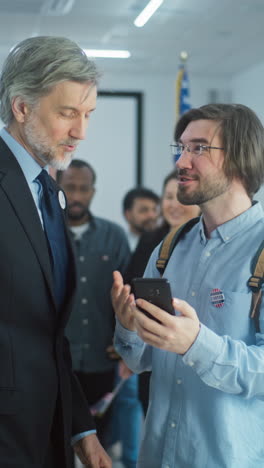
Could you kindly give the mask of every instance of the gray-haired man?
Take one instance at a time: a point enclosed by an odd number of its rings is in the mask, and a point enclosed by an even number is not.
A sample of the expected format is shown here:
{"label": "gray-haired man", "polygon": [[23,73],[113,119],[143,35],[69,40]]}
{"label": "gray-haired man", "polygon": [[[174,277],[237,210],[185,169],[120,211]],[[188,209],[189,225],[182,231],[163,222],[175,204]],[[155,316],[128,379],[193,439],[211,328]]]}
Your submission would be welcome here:
{"label": "gray-haired man", "polygon": [[77,44],[65,38],[47,37],[35,37],[23,41],[10,52],[3,67],[0,83],[0,116],[5,125],[0,134],[0,208],[3,222],[0,231],[0,350],[0,465],[6,468],[70,467],[71,463],[71,440],[83,463],[94,468],[111,467],[111,461],[98,442],[87,404],[71,368],[71,361],[67,342],[64,337],[64,331],[75,295],[75,269],[71,247],[64,221],[65,198],[63,193],[45,171],[50,166],[57,169],[62,169],[67,167],[79,142],[84,139],[88,121],[96,105],[96,90],[98,75],[95,65],[89,60]]}

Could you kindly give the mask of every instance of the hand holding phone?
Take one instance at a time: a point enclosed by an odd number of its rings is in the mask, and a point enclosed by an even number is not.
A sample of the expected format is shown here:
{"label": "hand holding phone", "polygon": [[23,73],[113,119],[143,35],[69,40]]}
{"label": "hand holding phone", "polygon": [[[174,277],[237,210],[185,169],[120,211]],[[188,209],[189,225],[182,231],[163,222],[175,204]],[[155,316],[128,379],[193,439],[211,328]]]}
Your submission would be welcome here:
{"label": "hand holding phone", "polygon": [[[134,278],[132,281],[132,291],[136,299],[140,298],[145,300],[153,304],[172,315],[176,315],[174,309],[172,305],[172,298],[170,286],[169,281],[165,278]],[[140,308],[141,311],[150,318],[160,322],[144,309]]]}

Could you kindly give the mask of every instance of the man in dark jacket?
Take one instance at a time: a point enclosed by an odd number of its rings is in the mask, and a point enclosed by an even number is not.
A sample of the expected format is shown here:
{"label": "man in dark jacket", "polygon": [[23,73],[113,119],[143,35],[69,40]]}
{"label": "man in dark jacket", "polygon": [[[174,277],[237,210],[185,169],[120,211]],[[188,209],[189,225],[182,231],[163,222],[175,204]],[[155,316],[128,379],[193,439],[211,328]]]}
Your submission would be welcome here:
{"label": "man in dark jacket", "polygon": [[[130,258],[130,251],[125,233],[119,225],[108,220],[94,216],[90,210],[91,204],[95,190],[96,174],[91,165],[82,160],[74,159],[66,170],[57,172],[57,181],[66,194],[67,204],[68,221],[75,248],[78,270],[79,293],[77,300],[66,329],[66,333],[70,342],[74,369],[81,384],[89,405],[95,405],[108,393],[113,392],[116,361],[110,358],[108,350],[112,346],[115,322],[114,313],[111,302],[110,293],[112,285],[112,272],[117,269],[124,273]],[[107,436],[107,427],[110,413],[108,409],[105,414],[95,417],[98,436],[102,444],[106,447],[108,443]]]}
{"label": "man in dark jacket", "polygon": [[64,331],[74,300],[76,279],[73,256],[64,220],[65,196],[48,174],[48,166],[59,169],[67,167],[80,140],[84,139],[88,119],[96,104],[96,86],[98,74],[94,65],[74,42],[64,38],[48,37],[34,37],[23,41],[11,51],[3,67],[0,82],[0,117],[5,125],[0,134],[0,207],[2,218],[0,233],[0,290],[0,369],[0,466],[7,468],[34,468],[69,467],[71,463],[71,441],[84,464],[96,468],[111,467],[111,461],[98,442],[93,421],[78,382],[71,369],[71,359]]}

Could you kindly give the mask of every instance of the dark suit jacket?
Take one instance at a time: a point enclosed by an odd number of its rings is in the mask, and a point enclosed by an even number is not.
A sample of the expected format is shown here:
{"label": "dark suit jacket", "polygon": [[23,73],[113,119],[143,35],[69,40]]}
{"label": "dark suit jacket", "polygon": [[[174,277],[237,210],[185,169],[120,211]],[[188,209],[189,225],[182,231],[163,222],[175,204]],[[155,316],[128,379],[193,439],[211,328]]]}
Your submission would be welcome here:
{"label": "dark suit jacket", "polygon": [[75,297],[75,272],[72,268],[70,285],[63,309],[59,314],[56,310],[52,289],[52,273],[46,240],[34,201],[22,171],[14,156],[0,137],[0,212],[1,216],[0,233],[0,416],[0,466],[4,468],[40,468],[44,462],[51,431],[56,438],[56,445],[60,451],[61,460],[59,468],[68,468],[70,455],[70,436],[95,427],[77,381],[71,370],[70,352],[64,334],[64,329]]}

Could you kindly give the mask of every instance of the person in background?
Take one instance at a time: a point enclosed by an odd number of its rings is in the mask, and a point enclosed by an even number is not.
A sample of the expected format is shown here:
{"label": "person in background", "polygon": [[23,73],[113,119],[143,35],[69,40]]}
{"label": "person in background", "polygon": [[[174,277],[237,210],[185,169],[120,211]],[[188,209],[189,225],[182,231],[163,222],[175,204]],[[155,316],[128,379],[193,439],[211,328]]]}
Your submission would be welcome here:
{"label": "person in background", "polygon": [[[248,282],[252,274],[252,263],[263,242],[264,214],[260,203],[252,199],[264,182],[264,131],[262,123],[250,108],[237,104],[210,104],[186,112],[177,123],[173,147],[177,161],[178,179],[178,199],[185,205],[196,204],[201,207],[202,217],[178,242],[171,255],[164,272],[171,285],[175,317],[146,301],[138,299],[135,303],[128,286],[124,286],[121,275],[116,271],[112,297],[118,319],[115,342],[117,350],[135,372],[152,369],[150,401],[137,468],[183,467],[238,468],[263,468],[264,422],[264,302],[259,294],[259,320],[252,319],[252,292]],[[159,278],[156,262],[159,251],[155,248],[144,275]],[[160,323],[147,317],[138,308],[143,308]]]}
{"label": "person in background", "polygon": [[[177,197],[178,185],[178,172],[174,170],[164,178],[161,201],[161,212],[163,221],[161,225],[153,231],[147,232],[142,234],[135,250],[132,255],[129,265],[125,273],[124,278],[125,283],[130,284],[133,278],[138,277],[142,277],[152,252],[157,245],[161,242],[171,229],[176,228],[193,218],[199,216],[200,212],[200,208],[196,205],[184,205],[180,203]],[[142,404],[143,409],[145,416],[147,411],[149,398],[149,388],[150,372],[142,372],[139,376],[139,398]]]}
{"label": "person in background", "polygon": [[184,205],[180,203],[177,197],[178,186],[177,175],[177,171],[174,170],[164,179],[161,200],[161,211],[162,221],[160,226],[153,230],[142,234],[135,250],[132,254],[129,264],[124,277],[126,283],[131,283],[132,278],[143,276],[147,264],[150,256],[155,247],[160,243],[172,228],[176,228],[190,219],[200,215],[200,207],[193,205]]}
{"label": "person in background", "polygon": [[[78,268],[78,280],[79,286],[77,299],[66,328],[66,334],[69,340],[71,348],[73,367],[88,402],[91,407],[105,395],[113,391],[116,361],[110,359],[107,349],[112,345],[115,321],[110,294],[112,283],[112,272],[116,269],[124,273],[130,258],[130,251],[125,233],[121,227],[111,221],[94,216],[91,211],[91,205],[95,192],[96,174],[91,165],[82,160],[74,159],[66,170],[57,172],[57,182],[66,194],[68,223],[75,248],[76,259]],[[98,437],[103,446],[107,448],[107,428],[110,411],[106,411],[104,415],[95,419]]]}
{"label": "person in background", "polygon": [[98,73],[95,66],[76,43],[64,37],[43,36],[25,39],[12,48],[2,68],[0,80],[0,117],[5,126],[0,132],[0,207],[2,218],[0,233],[0,304],[0,369],[0,466],[7,468],[70,468],[72,455],[71,444],[87,466],[95,468],[111,468],[111,461],[95,436],[95,426],[83,393],[71,367],[71,360],[68,342],[64,336],[64,330],[75,299],[76,281],[74,257],[64,218],[65,196],[48,173],[49,167],[64,169],[68,166],[80,141],[84,139],[89,119],[96,106]]}
{"label": "person in background", "polygon": [[131,251],[133,252],[142,233],[155,229],[157,225],[160,212],[159,207],[160,200],[158,195],[151,190],[143,187],[138,187],[127,192],[123,200],[123,214],[128,225],[127,234],[128,239]]}

